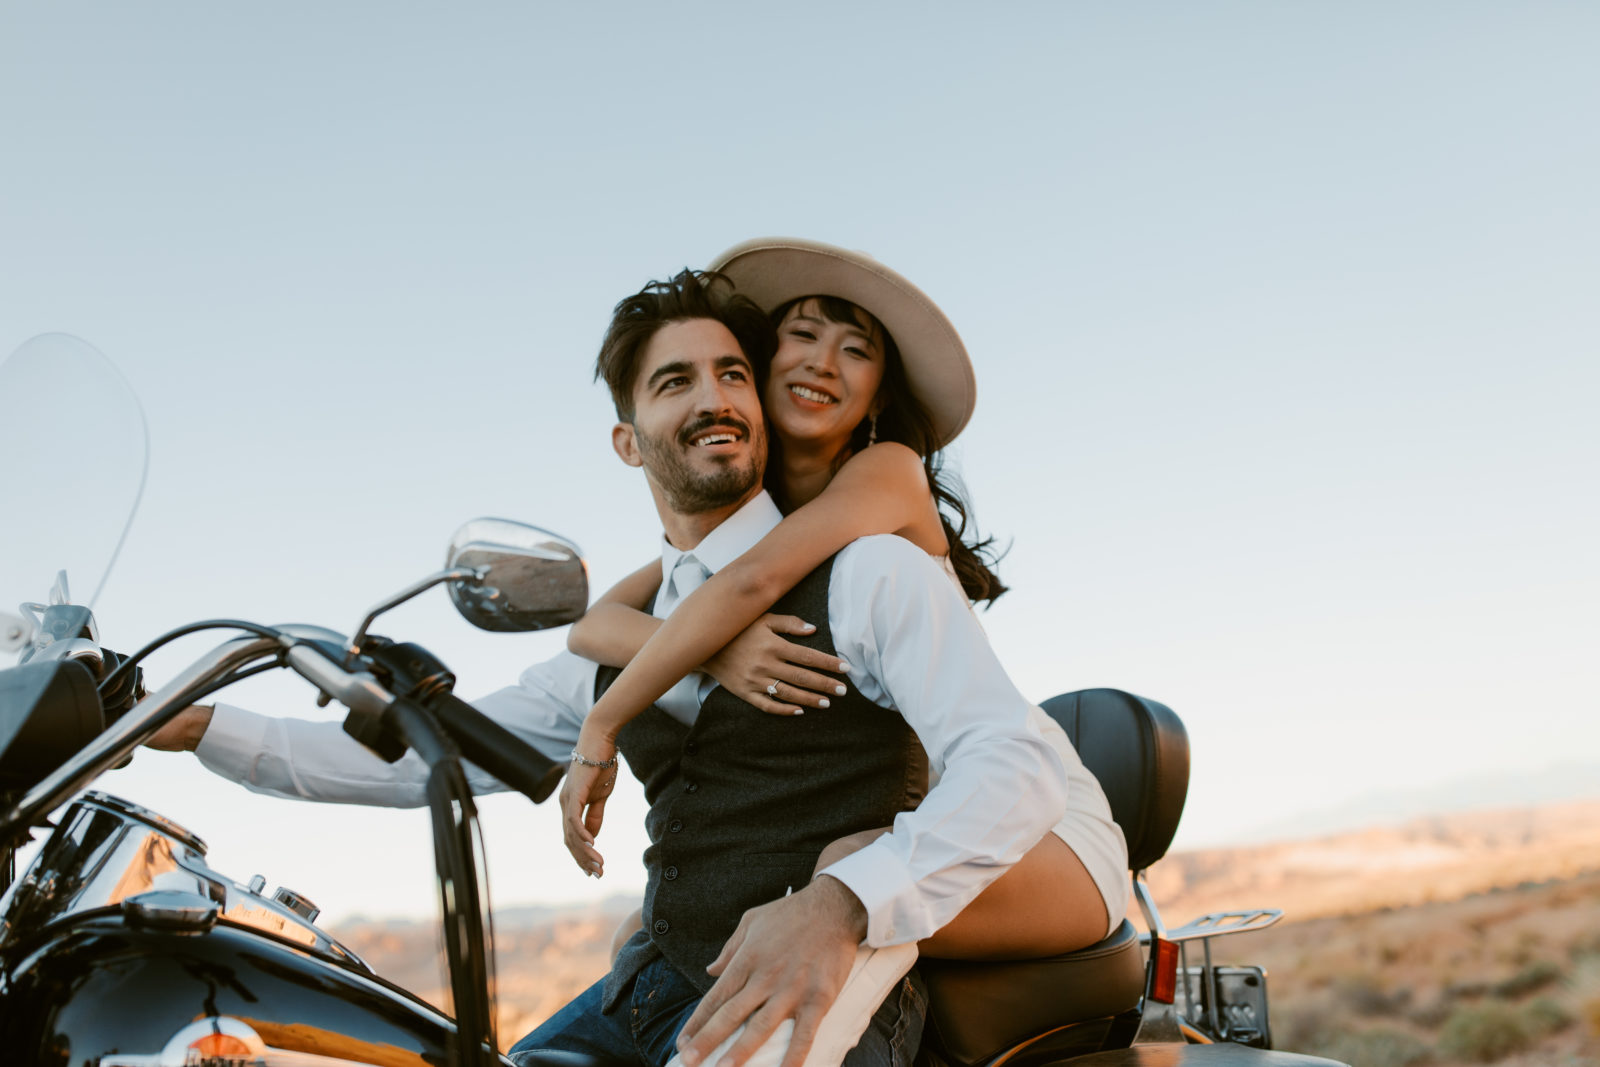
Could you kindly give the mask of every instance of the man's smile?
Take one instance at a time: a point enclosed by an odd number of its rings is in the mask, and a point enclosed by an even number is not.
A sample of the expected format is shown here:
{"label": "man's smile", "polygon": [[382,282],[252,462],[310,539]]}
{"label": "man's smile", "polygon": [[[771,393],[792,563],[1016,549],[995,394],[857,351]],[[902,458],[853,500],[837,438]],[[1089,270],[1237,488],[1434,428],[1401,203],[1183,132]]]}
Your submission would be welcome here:
{"label": "man's smile", "polygon": [[737,445],[748,437],[748,427],[730,420],[722,420],[710,425],[700,423],[689,428],[680,435],[680,440],[690,448],[720,448]]}

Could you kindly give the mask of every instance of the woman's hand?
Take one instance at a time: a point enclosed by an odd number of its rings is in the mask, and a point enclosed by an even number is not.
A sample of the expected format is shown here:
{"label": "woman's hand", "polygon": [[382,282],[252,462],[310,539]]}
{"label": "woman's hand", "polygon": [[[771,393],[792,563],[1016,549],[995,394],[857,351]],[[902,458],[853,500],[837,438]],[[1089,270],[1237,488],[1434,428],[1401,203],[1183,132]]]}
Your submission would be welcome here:
{"label": "woman's hand", "polygon": [[816,627],[794,616],[766,614],[748,627],[705,663],[704,670],[735,696],[770,714],[801,715],[804,707],[828,708],[830,696],[844,695],[846,688],[836,676],[819,672],[847,673],[850,668],[843,660],[786,639],[783,634],[809,635]]}
{"label": "woman's hand", "polygon": [[[564,842],[578,865],[589,875],[597,878],[603,876],[603,858],[593,845],[602,824],[605,804],[615,785],[617,772],[615,743],[613,739],[603,737],[586,723],[580,735],[576,751],[590,763],[573,762],[568,768],[559,798],[562,813]],[[593,766],[607,763],[611,766]]]}

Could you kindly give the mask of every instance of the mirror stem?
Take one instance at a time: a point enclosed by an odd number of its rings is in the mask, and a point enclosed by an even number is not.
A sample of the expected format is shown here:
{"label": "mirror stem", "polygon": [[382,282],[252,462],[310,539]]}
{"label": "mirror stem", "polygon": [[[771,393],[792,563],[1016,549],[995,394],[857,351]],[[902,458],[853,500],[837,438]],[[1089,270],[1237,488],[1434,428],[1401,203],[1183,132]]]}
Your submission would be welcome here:
{"label": "mirror stem", "polygon": [[371,609],[365,617],[347,646],[344,667],[349,669],[359,654],[368,629],[377,617],[434,586],[449,581],[462,581],[481,582],[487,573],[488,567],[464,567],[441,571],[416,582]]}

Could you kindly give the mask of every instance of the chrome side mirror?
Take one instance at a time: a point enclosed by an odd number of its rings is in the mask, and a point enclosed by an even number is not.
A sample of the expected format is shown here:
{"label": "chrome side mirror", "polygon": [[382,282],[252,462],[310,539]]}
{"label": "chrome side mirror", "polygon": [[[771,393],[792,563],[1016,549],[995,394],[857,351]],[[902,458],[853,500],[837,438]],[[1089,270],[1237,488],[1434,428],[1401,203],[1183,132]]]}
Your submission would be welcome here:
{"label": "chrome side mirror", "polygon": [[504,519],[482,518],[466,523],[453,534],[447,556],[447,567],[452,570],[476,570],[478,579],[458,579],[448,582],[451,600],[464,618],[481,629],[499,632],[527,632],[571,623],[583,615],[588,604],[587,566],[578,547],[560,536],[538,528]]}

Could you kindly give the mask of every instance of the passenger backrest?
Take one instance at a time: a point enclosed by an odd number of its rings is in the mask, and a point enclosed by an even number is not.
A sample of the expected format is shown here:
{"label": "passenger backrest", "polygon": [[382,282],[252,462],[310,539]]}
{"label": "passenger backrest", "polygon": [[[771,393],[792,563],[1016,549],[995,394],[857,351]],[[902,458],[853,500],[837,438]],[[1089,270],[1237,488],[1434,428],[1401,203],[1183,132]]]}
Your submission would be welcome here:
{"label": "passenger backrest", "polygon": [[1178,826],[1186,796],[1189,771],[1189,752],[1186,731],[1176,714],[1162,704],[1115,689],[1092,689],[1063,694],[1044,701],[1041,706],[1062,726],[1089,770],[1096,775],[1108,799],[1113,817],[1123,831],[1129,848],[1130,871],[1144,870],[1164,856]]}

